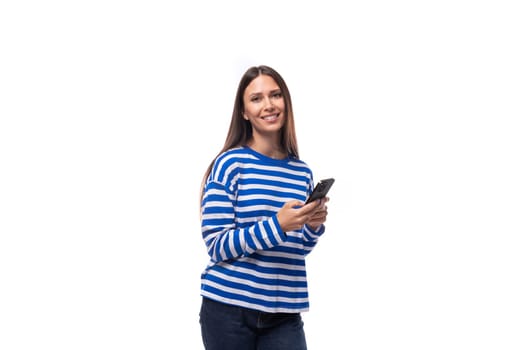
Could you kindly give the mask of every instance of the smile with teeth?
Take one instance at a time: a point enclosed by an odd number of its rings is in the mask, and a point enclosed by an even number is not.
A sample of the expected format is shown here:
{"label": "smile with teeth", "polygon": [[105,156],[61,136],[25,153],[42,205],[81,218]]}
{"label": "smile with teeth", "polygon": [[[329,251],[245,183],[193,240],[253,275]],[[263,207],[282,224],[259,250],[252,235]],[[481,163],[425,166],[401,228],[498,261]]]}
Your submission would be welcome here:
{"label": "smile with teeth", "polygon": [[272,121],[278,118],[278,114],[274,114],[272,115],[264,116],[261,118],[267,121]]}

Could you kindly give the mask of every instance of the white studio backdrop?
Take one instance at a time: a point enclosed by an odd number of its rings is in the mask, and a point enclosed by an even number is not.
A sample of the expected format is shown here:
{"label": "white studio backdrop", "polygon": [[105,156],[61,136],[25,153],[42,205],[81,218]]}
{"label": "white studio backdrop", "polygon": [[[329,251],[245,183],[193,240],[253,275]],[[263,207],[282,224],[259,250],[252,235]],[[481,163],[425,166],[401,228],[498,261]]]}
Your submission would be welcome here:
{"label": "white studio backdrop", "polygon": [[524,107],[525,85],[524,14],[517,1],[284,2],[200,1],[188,2],[111,0],[83,2],[49,1],[6,1],[0,4],[0,349],[202,349],[198,319],[200,274],[207,261],[198,220],[198,193],[202,173],[225,139],[239,77],[250,65],[267,64],[279,70],[292,92],[301,157],[311,166],[316,178],[334,177],[326,234],[308,259],[311,311],[303,315],[310,349],[523,349],[525,345],[525,264]]}

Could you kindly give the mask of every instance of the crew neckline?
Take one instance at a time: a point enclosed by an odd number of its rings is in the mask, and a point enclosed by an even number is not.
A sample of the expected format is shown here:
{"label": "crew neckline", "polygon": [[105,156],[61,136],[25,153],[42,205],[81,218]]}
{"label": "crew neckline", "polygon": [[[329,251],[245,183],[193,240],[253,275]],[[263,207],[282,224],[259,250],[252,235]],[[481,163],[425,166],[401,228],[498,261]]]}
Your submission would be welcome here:
{"label": "crew neckline", "polygon": [[290,156],[289,155],[284,158],[280,159],[276,158],[273,158],[256,151],[250,147],[245,145],[246,146],[242,146],[243,148],[257,157],[262,160],[264,160],[272,162],[287,162],[290,160]]}

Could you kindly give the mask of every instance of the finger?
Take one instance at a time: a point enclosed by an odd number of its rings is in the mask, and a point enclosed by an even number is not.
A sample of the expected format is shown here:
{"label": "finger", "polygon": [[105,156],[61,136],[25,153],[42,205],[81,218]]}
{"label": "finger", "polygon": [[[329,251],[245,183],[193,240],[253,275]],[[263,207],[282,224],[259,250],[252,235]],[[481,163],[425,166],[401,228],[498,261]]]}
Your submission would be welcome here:
{"label": "finger", "polygon": [[293,208],[295,209],[300,208],[304,206],[304,203],[298,200],[295,200],[285,203],[285,206],[289,208]]}

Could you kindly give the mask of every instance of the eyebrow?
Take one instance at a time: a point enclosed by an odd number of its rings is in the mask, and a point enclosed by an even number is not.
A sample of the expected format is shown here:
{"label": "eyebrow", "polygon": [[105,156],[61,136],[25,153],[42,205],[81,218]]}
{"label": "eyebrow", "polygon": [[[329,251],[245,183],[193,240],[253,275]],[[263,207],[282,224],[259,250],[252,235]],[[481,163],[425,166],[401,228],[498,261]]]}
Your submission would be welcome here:
{"label": "eyebrow", "polygon": [[[272,90],[269,92],[269,94],[282,93],[282,90],[279,88]],[[250,97],[254,96],[263,95],[263,93],[261,92],[257,92],[253,93],[249,95]]]}

